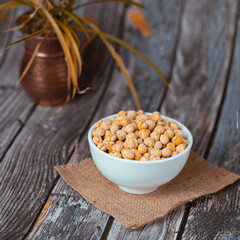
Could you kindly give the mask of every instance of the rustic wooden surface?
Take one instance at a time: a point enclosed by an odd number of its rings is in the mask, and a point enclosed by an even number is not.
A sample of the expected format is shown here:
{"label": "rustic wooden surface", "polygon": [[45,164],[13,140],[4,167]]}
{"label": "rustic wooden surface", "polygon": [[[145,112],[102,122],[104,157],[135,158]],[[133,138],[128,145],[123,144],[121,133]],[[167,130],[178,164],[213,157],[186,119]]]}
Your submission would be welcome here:
{"label": "rustic wooden surface", "polygon": [[[61,179],[53,167],[68,162],[78,162],[90,155],[87,140],[87,132],[90,125],[100,118],[123,109],[135,108],[133,100],[121,74],[104,47],[98,40],[94,41],[85,53],[85,64],[81,86],[95,86],[97,90],[88,92],[68,104],[56,118],[52,117],[57,108],[44,108],[33,104],[23,90],[15,88],[22,54],[24,51],[23,46],[14,47],[7,52],[2,50],[6,43],[15,40],[19,33],[4,35],[0,33],[0,152],[0,239],[154,239],[240,239],[239,181],[217,193],[200,198],[176,209],[164,217],[137,230],[128,230],[110,216],[91,205]],[[141,102],[143,110],[148,111],[159,110],[164,114],[175,118],[187,125],[193,133],[194,139],[193,149],[213,164],[239,173],[240,147],[240,72],[239,68],[240,46],[239,0],[231,0],[195,1],[191,0],[157,1],[145,0],[144,3],[149,6],[144,12],[151,26],[153,37],[145,37],[131,25],[127,17],[128,8],[114,3],[109,3],[86,8],[79,13],[96,16],[103,30],[122,38],[130,43],[152,59],[160,68],[170,82],[173,93],[168,92],[157,75],[139,59],[122,48],[118,49],[126,63],[135,83]],[[74,154],[74,148],[76,141],[80,145]]]}

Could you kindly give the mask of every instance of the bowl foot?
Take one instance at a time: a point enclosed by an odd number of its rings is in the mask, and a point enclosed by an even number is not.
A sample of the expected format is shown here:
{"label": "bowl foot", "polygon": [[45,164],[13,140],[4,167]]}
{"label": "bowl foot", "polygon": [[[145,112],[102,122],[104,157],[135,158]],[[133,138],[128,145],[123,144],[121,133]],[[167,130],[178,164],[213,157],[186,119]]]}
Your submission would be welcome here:
{"label": "bowl foot", "polygon": [[150,193],[156,190],[157,190],[158,187],[142,188],[130,188],[119,185],[118,185],[120,189],[121,189],[126,192],[133,194],[145,194]]}

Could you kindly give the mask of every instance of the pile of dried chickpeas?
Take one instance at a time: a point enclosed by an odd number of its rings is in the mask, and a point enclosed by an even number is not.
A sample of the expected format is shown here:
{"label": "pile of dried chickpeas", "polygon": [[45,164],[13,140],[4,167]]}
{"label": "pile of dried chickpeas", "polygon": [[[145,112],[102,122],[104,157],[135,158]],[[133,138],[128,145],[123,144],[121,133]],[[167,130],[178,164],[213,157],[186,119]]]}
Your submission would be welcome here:
{"label": "pile of dried chickpeas", "polygon": [[132,160],[147,161],[163,159],[176,155],[184,150],[188,144],[188,140],[184,136],[180,127],[176,122],[164,120],[161,116],[159,112],[153,112],[151,116],[146,114],[141,110],[138,111],[131,110],[127,111],[122,111],[118,112],[117,117],[112,117],[109,119],[99,120],[97,123],[95,128],[92,133],[92,138],[95,145],[101,150],[113,156]]}

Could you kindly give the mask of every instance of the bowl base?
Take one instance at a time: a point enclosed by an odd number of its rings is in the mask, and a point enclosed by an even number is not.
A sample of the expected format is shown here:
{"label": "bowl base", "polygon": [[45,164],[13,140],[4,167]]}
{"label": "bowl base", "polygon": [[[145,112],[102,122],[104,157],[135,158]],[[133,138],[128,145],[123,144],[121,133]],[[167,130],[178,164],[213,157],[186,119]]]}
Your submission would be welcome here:
{"label": "bowl base", "polygon": [[158,187],[142,188],[130,188],[119,185],[118,185],[120,189],[121,189],[126,192],[133,194],[147,194],[152,192],[156,190],[157,190]]}

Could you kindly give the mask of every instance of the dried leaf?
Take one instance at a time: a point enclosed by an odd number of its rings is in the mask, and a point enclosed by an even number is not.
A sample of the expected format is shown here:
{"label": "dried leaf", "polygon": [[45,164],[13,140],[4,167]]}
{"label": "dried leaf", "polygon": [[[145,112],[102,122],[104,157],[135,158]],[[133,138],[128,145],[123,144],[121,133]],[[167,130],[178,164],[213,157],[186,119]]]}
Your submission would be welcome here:
{"label": "dried leaf", "polygon": [[82,94],[86,93],[88,91],[92,90],[96,90],[96,88],[92,87],[86,87],[86,88],[82,90],[78,90],[77,93],[81,95]]}
{"label": "dried leaf", "polygon": [[18,43],[26,40],[35,36],[37,36],[41,34],[46,30],[50,28],[49,27],[45,27],[37,31],[22,38],[18,40],[13,43],[9,44],[5,49],[6,50],[12,46]]}
{"label": "dried leaf", "polygon": [[134,26],[139,30],[141,31],[141,33],[147,36],[152,36],[150,28],[150,26],[147,20],[144,16],[140,8],[136,7],[132,7],[134,8],[129,9],[128,13],[128,17],[133,25]]}
{"label": "dried leaf", "polygon": [[95,1],[91,1],[86,3],[80,4],[75,7],[75,9],[81,7],[83,7],[93,4],[107,2],[120,2],[131,5],[135,5],[139,7],[142,7],[143,9],[143,5],[136,1],[122,0],[93,0]]}

